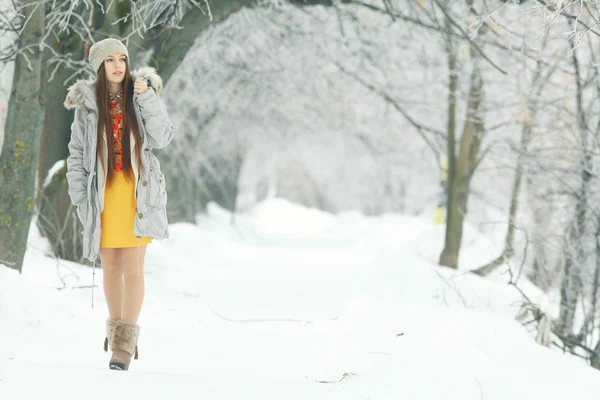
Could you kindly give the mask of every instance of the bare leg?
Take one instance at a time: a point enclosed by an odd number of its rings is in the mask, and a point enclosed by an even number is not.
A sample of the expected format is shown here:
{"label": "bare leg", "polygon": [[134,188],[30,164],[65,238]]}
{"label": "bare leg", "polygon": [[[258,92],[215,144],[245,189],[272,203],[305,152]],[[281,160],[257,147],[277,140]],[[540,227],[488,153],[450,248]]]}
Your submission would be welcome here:
{"label": "bare leg", "polygon": [[144,297],[145,288],[144,275],[144,262],[146,250],[146,246],[138,246],[131,248],[121,248],[124,283],[123,299],[121,313],[122,320],[136,325],[140,314]]}
{"label": "bare leg", "polygon": [[122,313],[122,309],[121,307],[123,295],[123,274],[121,264],[121,257],[120,249],[116,248],[100,248],[100,255],[102,263],[103,277],[103,284],[105,297],[108,308],[110,319],[117,320],[121,319]]}

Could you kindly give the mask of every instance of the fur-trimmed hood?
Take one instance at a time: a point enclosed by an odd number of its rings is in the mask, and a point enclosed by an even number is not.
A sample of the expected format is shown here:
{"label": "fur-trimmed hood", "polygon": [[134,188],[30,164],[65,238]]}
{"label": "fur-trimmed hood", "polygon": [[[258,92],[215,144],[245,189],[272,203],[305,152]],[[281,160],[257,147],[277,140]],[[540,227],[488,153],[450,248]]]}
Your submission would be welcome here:
{"label": "fur-trimmed hood", "polygon": [[[81,79],[76,81],[68,90],[64,105],[68,109],[73,109],[79,107],[87,107],[95,110],[97,107],[95,103],[95,90],[96,78],[92,78],[90,79]],[[132,72],[131,76],[134,80],[142,78],[146,78],[158,96],[163,88],[163,84],[162,80],[153,67],[142,67]]]}

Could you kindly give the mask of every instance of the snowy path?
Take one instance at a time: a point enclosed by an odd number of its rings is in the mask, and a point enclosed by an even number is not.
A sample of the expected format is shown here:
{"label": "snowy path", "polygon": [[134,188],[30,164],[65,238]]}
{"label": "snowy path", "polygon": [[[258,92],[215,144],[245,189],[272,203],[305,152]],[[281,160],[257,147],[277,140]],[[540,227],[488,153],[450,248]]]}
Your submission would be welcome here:
{"label": "snowy path", "polygon": [[[366,218],[351,213],[336,217],[274,199],[239,218],[236,230],[228,226],[228,214],[214,207],[198,227],[186,224],[173,225],[171,239],[155,243],[148,249],[146,300],[141,318],[140,357],[126,374],[107,370],[108,355],[102,351],[105,306],[101,293],[102,271],[97,271],[96,308],[90,309],[90,290],[70,288],[91,283],[90,269],[62,261],[59,267],[40,251],[46,244],[33,232],[23,276],[0,267],[0,399],[89,399],[124,398],[163,399],[167,397],[202,399],[484,399],[596,399],[600,393],[600,374],[579,360],[539,346],[514,319],[519,296],[508,285],[438,268],[429,259],[438,251],[441,228],[430,225],[426,220],[401,216]],[[472,246],[472,252],[480,252],[487,244]],[[56,291],[62,285],[60,274],[69,288]],[[489,255],[469,254],[465,257],[485,257]]]}

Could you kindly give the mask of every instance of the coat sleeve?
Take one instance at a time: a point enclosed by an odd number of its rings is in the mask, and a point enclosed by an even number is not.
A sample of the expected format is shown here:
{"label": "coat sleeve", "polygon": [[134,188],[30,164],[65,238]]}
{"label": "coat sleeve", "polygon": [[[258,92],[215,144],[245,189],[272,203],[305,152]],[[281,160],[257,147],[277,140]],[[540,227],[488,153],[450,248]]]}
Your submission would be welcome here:
{"label": "coat sleeve", "polygon": [[158,149],[166,147],[171,141],[174,135],[174,128],[169,119],[165,104],[162,100],[155,92],[153,88],[149,87],[147,91],[142,94],[136,94],[141,116],[148,135],[148,141],[149,147]]}
{"label": "coat sleeve", "polygon": [[67,172],[66,176],[68,184],[68,192],[73,205],[80,206],[83,200],[87,200],[87,191],[88,173],[84,166],[83,154],[84,134],[84,113],[79,108],[75,108],[75,117],[71,127],[71,137],[68,145],[69,151],[69,155],[67,159]]}

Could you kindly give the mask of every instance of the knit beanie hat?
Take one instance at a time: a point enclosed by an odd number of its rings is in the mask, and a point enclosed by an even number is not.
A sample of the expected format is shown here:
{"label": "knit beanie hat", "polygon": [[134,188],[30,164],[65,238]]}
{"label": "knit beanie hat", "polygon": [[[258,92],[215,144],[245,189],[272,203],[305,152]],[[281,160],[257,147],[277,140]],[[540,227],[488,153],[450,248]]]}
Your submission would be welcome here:
{"label": "knit beanie hat", "polygon": [[107,38],[95,43],[90,49],[89,54],[89,61],[96,74],[105,59],[105,58],[114,53],[122,53],[126,55],[129,60],[128,51],[126,47],[120,40],[112,38]]}

